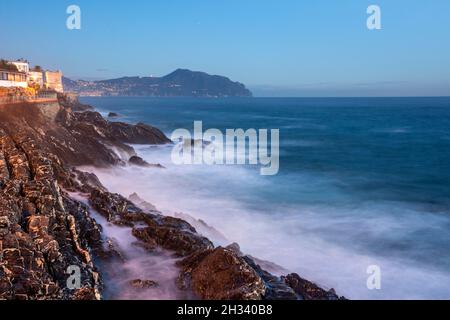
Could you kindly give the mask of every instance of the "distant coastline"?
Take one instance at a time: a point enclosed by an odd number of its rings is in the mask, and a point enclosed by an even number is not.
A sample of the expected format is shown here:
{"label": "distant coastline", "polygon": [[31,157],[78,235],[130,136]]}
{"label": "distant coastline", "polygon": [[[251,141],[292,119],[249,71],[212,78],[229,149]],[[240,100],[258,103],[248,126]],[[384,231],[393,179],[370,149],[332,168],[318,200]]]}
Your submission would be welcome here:
{"label": "distant coastline", "polygon": [[124,77],[115,79],[95,81],[76,80],[72,80],[68,78],[63,78],[64,90],[76,93],[81,96],[126,96],[130,97],[135,96],[175,97],[253,97],[252,92],[239,82],[234,82],[226,77],[183,69],[177,69],[177,70],[163,77]]}

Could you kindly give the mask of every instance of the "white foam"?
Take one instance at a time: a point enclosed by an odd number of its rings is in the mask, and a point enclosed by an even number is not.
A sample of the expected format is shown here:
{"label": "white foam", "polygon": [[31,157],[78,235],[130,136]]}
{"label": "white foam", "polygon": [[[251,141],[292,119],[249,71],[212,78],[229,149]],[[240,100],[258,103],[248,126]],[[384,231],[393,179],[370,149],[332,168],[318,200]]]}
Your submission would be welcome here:
{"label": "white foam", "polygon": [[[110,223],[96,211],[89,207],[90,215],[102,226],[104,239],[111,239],[117,247],[125,259],[125,261],[117,260],[112,260],[101,263],[101,269],[104,277],[105,287],[104,297],[107,299],[120,300],[165,300],[188,299],[193,298],[190,292],[179,290],[176,285],[176,280],[179,274],[179,270],[175,265],[178,259],[174,257],[173,253],[164,250],[160,250],[153,252],[149,252],[133,244],[138,240],[132,234],[132,229],[129,227],[118,226]],[[131,286],[130,282],[136,279],[157,281],[158,286],[149,288],[135,288]],[[71,197],[88,205],[88,200],[81,195],[74,193],[70,193]]]}
{"label": "white foam", "polygon": [[[328,288],[334,287],[339,294],[355,299],[373,299],[450,298],[448,287],[450,276],[441,269],[391,255],[386,251],[373,250],[364,241],[366,235],[378,240],[386,239],[393,242],[409,232],[420,231],[425,221],[412,215],[401,217],[383,214],[383,210],[389,210],[389,204],[370,204],[342,209],[334,208],[333,204],[316,206],[306,204],[294,207],[287,204],[269,210],[271,201],[262,195],[254,197],[255,191],[274,187],[270,178],[259,176],[256,170],[238,166],[174,166],[170,161],[170,148],[164,147],[134,146],[138,153],[150,163],[160,163],[168,169],[129,167],[119,167],[107,170],[103,169],[83,168],[96,173],[104,185],[111,190],[125,195],[136,192],[145,200],[155,205],[165,213],[183,212],[205,221],[225,235],[231,241],[238,242],[244,252],[265,260],[272,261]],[[366,285],[367,275],[366,270],[369,265],[379,265],[382,271],[382,290],[368,290]],[[434,221],[428,215],[426,223],[431,228],[438,228],[441,221]],[[327,185],[328,181],[316,180],[309,176],[311,183]]]}

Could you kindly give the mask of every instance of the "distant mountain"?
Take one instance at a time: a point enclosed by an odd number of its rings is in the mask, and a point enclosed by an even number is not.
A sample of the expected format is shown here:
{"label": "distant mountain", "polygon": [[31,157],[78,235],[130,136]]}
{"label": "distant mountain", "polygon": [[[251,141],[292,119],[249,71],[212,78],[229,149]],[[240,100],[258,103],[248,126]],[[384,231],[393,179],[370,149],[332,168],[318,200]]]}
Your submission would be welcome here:
{"label": "distant mountain", "polygon": [[116,79],[96,81],[88,81],[80,80],[76,81],[63,77],[63,83],[65,91],[74,92],[86,96],[149,96],[172,97],[179,96],[202,97],[251,97],[252,93],[241,83],[232,81],[228,78],[216,75],[212,75],[202,72],[196,72],[184,69],[179,69],[163,77],[124,77]]}

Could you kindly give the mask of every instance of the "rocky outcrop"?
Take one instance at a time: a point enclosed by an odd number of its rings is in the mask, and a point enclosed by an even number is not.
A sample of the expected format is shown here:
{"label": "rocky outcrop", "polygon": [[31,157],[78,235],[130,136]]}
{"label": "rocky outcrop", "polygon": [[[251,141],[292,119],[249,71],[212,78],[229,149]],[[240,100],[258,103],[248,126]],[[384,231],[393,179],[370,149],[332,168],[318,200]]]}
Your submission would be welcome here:
{"label": "rocky outcrop", "polygon": [[308,300],[345,300],[345,297],[339,297],[336,293],[334,289],[326,290],[323,289],[311,282],[302,278],[297,274],[293,273],[283,277],[283,279],[287,285],[291,287],[298,294],[301,299]]}
{"label": "rocky outcrop", "polygon": [[73,111],[74,112],[78,112],[91,111],[95,109],[92,106],[84,104],[79,102],[78,97],[78,96],[74,94],[62,93],[58,93],[58,101],[60,105]]}
{"label": "rocky outcrop", "polygon": [[[59,188],[53,168],[54,164],[44,153],[40,152],[34,141],[27,136],[17,135],[12,137],[0,130],[1,176],[2,185],[0,192],[0,299],[76,299],[84,297],[100,299],[102,282],[91,255],[91,249],[100,240],[100,228],[82,205],[73,201]],[[67,285],[67,272],[70,266],[76,266],[80,271],[80,286],[71,290]]]}
{"label": "rocky outcrop", "polygon": [[132,202],[138,206],[141,209],[147,212],[157,211],[156,207],[150,203],[144,200],[136,193],[132,193],[128,198],[128,200]]}
{"label": "rocky outcrop", "polygon": [[140,289],[145,289],[155,287],[159,286],[158,285],[158,283],[152,280],[145,280],[139,279],[135,279],[130,281],[130,285],[135,288]]}
{"label": "rocky outcrop", "polygon": [[[268,272],[265,266],[271,264],[242,253],[238,245],[234,244],[226,248],[214,246],[210,240],[199,233],[191,224],[180,218],[165,216],[133,193],[128,200],[121,195],[108,192],[95,175],[72,168],[73,164],[106,165],[122,162],[117,152],[131,153],[135,151],[124,142],[165,143],[169,141],[157,129],[141,124],[134,126],[110,123],[94,112],[73,112],[68,108],[62,107],[55,122],[42,118],[39,110],[30,105],[26,111],[17,105],[12,109],[0,106],[0,299],[101,299],[104,286],[101,269],[97,263],[111,260],[123,262],[126,258],[113,239],[104,239],[101,226],[90,216],[93,209],[113,225],[125,228],[136,238],[135,245],[144,249],[150,254],[154,251],[164,249],[177,258],[180,272],[177,282],[180,289],[192,292],[201,299],[340,299],[333,290],[326,291],[295,274],[280,278]],[[157,285],[150,279],[134,279],[128,285],[138,289],[148,289]],[[79,283],[75,286],[68,284],[70,273],[79,272]],[[72,192],[85,195],[87,204],[75,199]],[[197,225],[209,232],[214,231],[202,221],[196,221]],[[13,112],[7,116],[7,110]]]}
{"label": "rocky outcrop", "polygon": [[179,287],[183,289],[192,288],[195,294],[202,299],[219,300],[258,300],[263,298],[266,289],[263,281],[251,267],[240,257],[236,255],[233,251],[219,247],[219,248],[200,251],[194,253],[179,263],[182,271],[178,280]]}
{"label": "rocky outcrop", "polygon": [[[93,165],[102,167],[126,163],[129,158],[136,155],[135,150],[127,144],[163,144],[171,142],[162,132],[155,128],[141,123],[136,125],[116,122],[110,122],[104,119],[99,113],[91,111],[79,112],[74,112],[67,105],[45,106],[30,104],[0,105],[0,123],[5,132],[12,135],[19,133],[32,137],[41,150],[56,155],[59,160],[66,165],[78,166],[85,165]],[[49,119],[46,111],[49,107],[55,116]]]}
{"label": "rocky outcrop", "polygon": [[93,190],[90,196],[89,201],[92,207],[101,214],[109,221],[117,225],[132,227],[132,233],[136,238],[146,244],[146,248],[155,248],[158,246],[171,251],[180,256],[185,256],[199,250],[205,250],[213,247],[213,244],[207,239],[198,234],[193,227],[183,220],[152,213],[145,212],[128,200],[120,195],[98,190]]}
{"label": "rocky outcrop", "polygon": [[140,157],[138,156],[133,156],[128,160],[129,164],[137,166],[145,167],[150,168],[150,167],[159,168],[165,168],[160,164],[151,164],[146,161]]}
{"label": "rocky outcrop", "polygon": [[275,276],[264,270],[250,257],[242,254],[237,243],[225,248],[220,247],[212,249],[196,252],[178,263],[181,268],[181,272],[178,281],[179,288],[191,288],[201,299],[228,300],[273,300],[277,299],[290,300],[295,300],[299,298],[292,288],[287,285],[281,278]]}

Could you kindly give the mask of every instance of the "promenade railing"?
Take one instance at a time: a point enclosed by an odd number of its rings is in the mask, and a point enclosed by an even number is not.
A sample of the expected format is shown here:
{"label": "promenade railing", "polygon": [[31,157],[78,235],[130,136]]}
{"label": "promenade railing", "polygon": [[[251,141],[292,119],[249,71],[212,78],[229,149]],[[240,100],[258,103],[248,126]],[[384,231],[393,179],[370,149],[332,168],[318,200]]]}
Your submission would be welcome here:
{"label": "promenade railing", "polygon": [[8,96],[0,97],[0,104],[6,104],[27,103],[37,103],[42,102],[40,103],[49,102],[54,102],[58,101],[56,93],[51,93],[46,92],[31,96]]}

